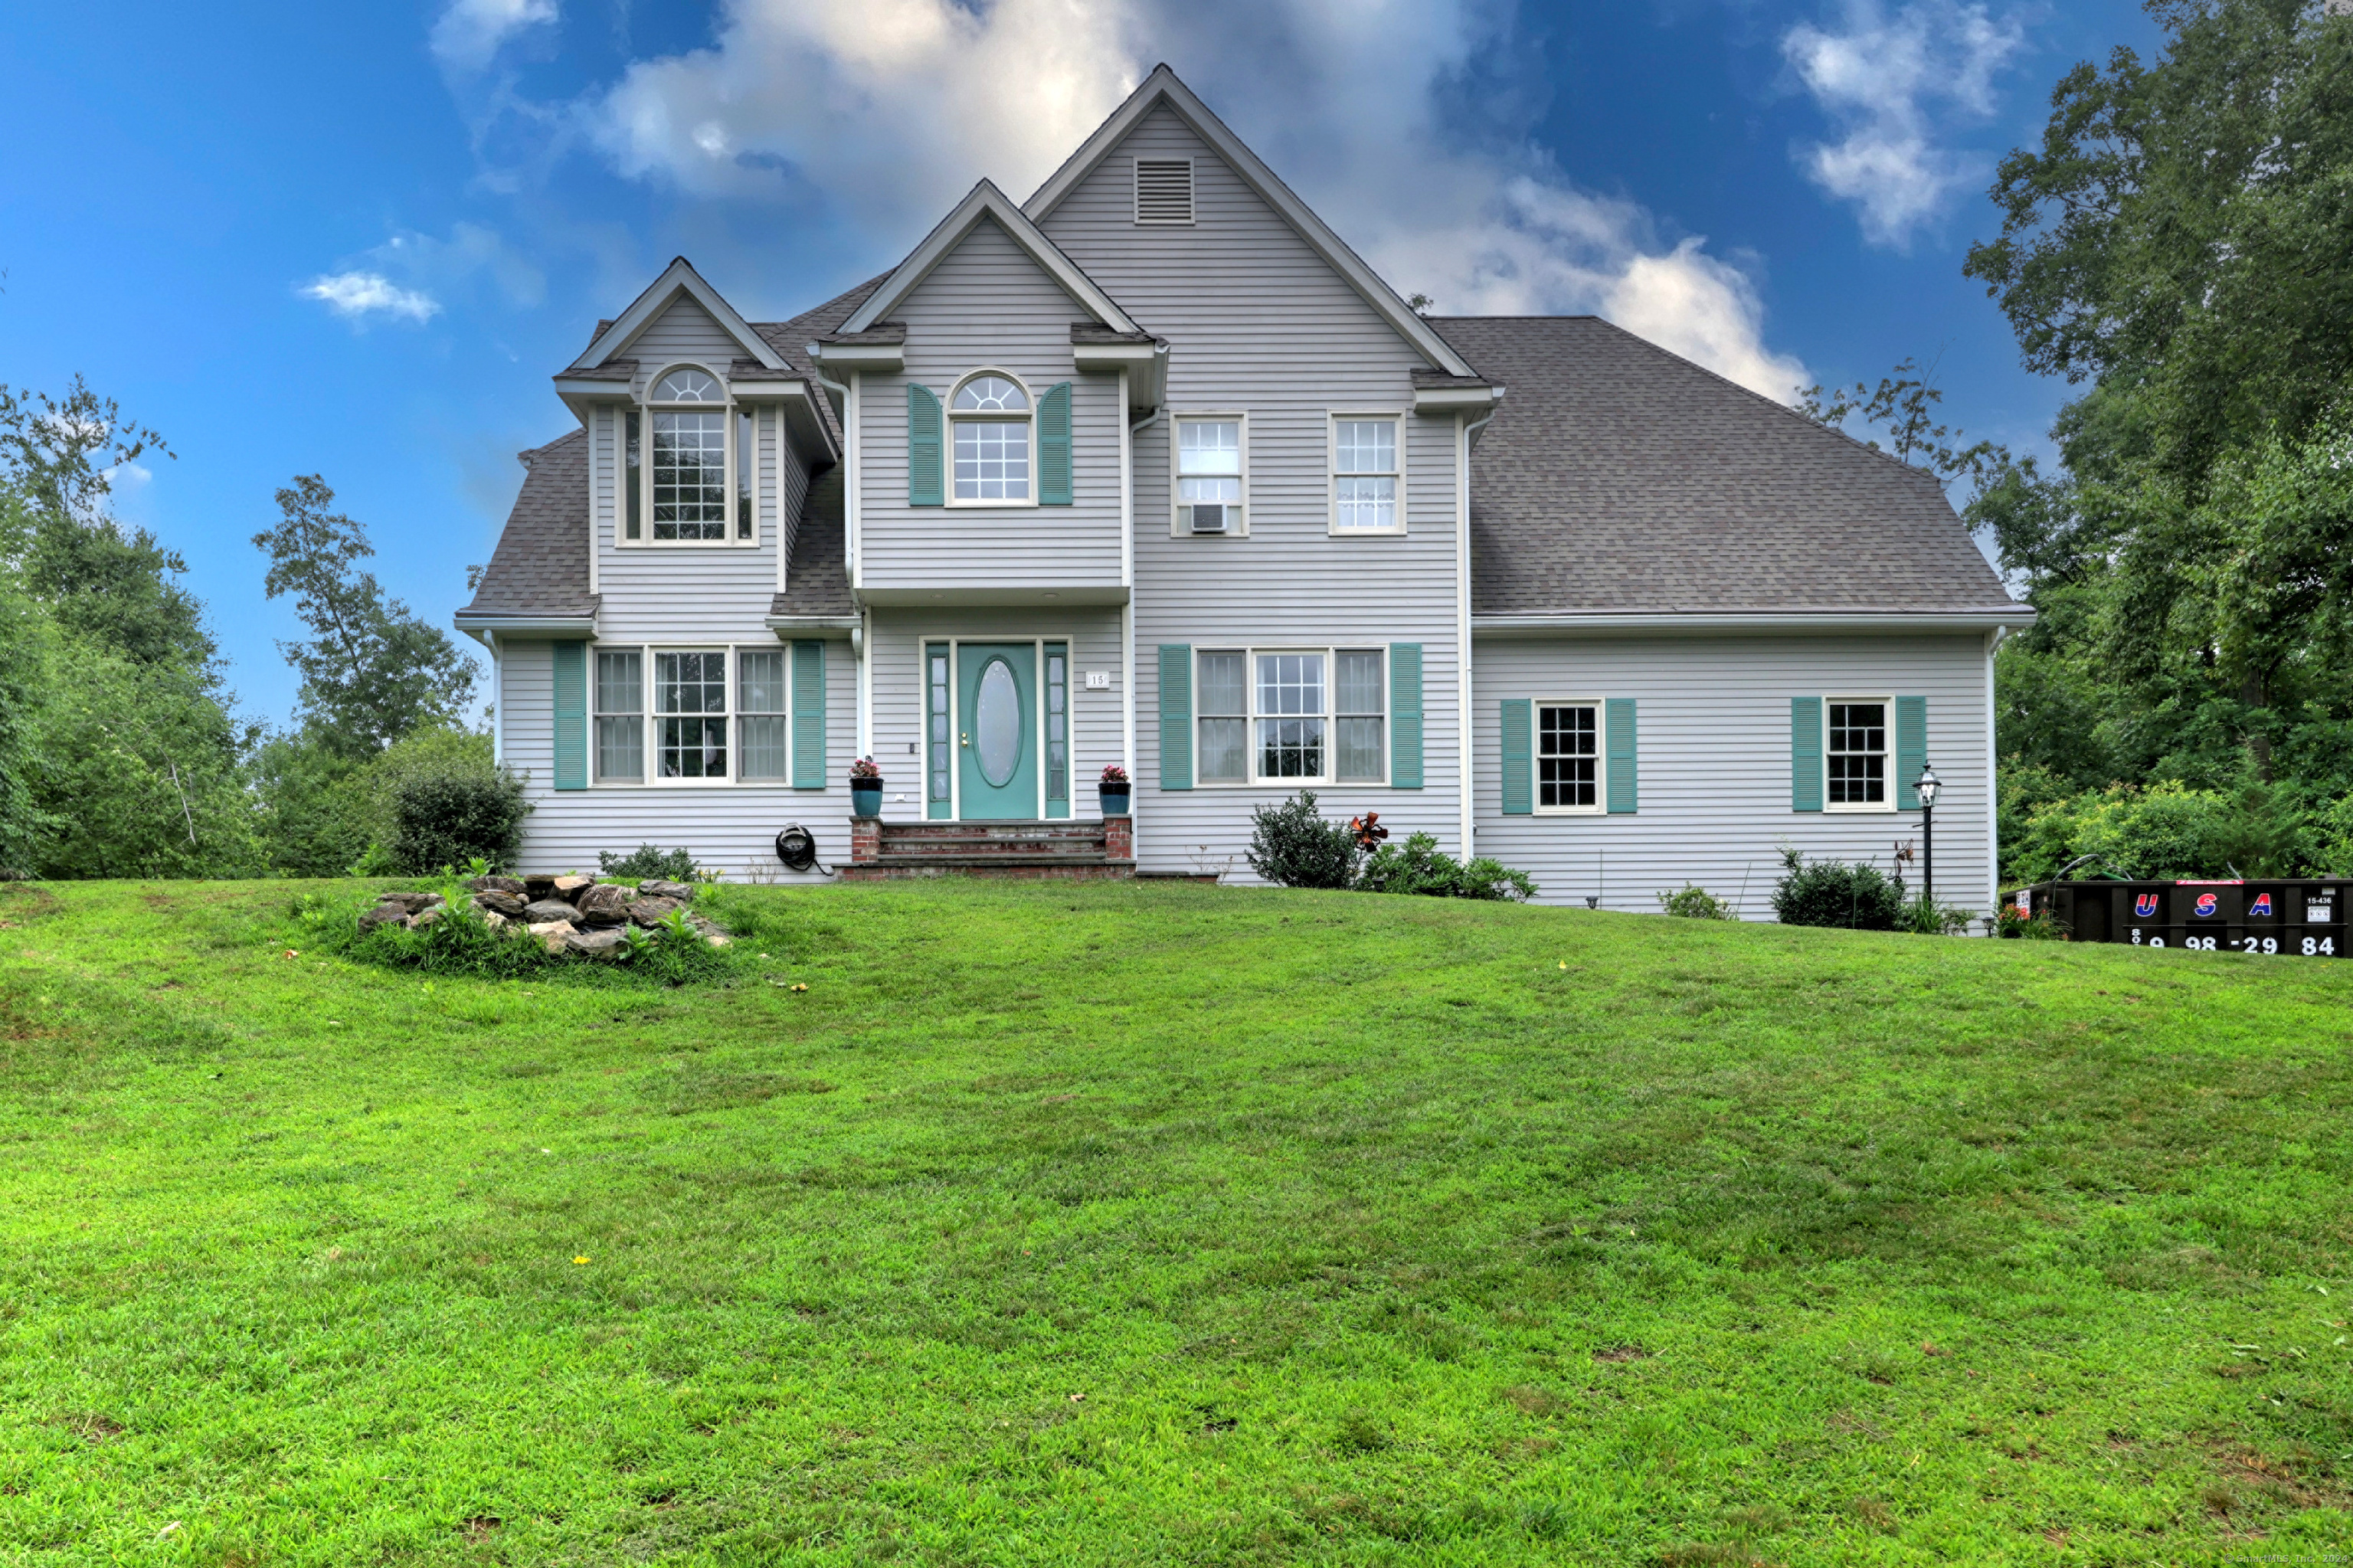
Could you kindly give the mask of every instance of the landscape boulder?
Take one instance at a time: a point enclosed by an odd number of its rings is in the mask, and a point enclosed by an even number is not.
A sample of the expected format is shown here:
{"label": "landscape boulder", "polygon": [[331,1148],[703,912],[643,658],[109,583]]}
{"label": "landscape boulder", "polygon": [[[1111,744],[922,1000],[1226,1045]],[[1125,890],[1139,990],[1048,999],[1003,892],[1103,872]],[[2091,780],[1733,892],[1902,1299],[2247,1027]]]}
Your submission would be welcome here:
{"label": "landscape boulder", "polygon": [[691,902],[694,896],[695,890],[691,885],[661,879],[647,879],[638,884],[639,895],[669,899],[679,903]]}
{"label": "landscape boulder", "polygon": [[405,914],[413,915],[421,910],[442,905],[445,901],[440,894],[434,892],[395,891],[380,893],[378,896],[379,906],[398,906]]}
{"label": "landscape boulder", "polygon": [[522,917],[527,906],[525,900],[519,892],[495,889],[478,892],[472,901],[476,907],[487,913],[493,913],[510,918]]}
{"label": "landscape boulder", "polygon": [[647,896],[641,889],[639,897],[628,906],[628,919],[639,926],[652,927],[681,906],[680,900],[664,896]]}
{"label": "landscape boulder", "polygon": [[715,923],[703,916],[691,916],[691,924],[708,945],[716,948],[723,948],[731,945],[732,938]]}
{"label": "landscape boulder", "polygon": [[575,901],[582,923],[596,927],[620,926],[628,923],[629,906],[622,888],[615,885],[602,884],[583,889]]}
{"label": "landscape boulder", "polygon": [[526,928],[531,936],[541,940],[550,954],[560,954],[565,950],[566,941],[578,931],[570,920],[553,920],[529,924]]}
{"label": "landscape boulder", "polygon": [[406,926],[408,919],[408,911],[403,904],[385,902],[362,912],[358,918],[358,931],[364,935],[385,925],[393,924]]}
{"label": "landscape boulder", "polygon": [[425,929],[440,921],[448,912],[446,905],[438,905],[419,911],[409,918],[408,924],[412,929]]}
{"label": "landscape boulder", "polygon": [[554,895],[574,901],[584,892],[596,885],[596,879],[593,877],[575,875],[554,878],[551,885]]}
{"label": "landscape boulder", "polygon": [[569,902],[559,898],[546,897],[534,899],[524,907],[522,916],[526,922],[534,925],[554,922],[572,923],[578,912]]}
{"label": "landscape boulder", "polygon": [[469,891],[478,894],[492,892],[520,895],[526,895],[526,885],[522,879],[501,874],[487,874],[471,878],[465,885]]}
{"label": "landscape boulder", "polygon": [[596,959],[616,959],[624,941],[621,930],[608,927],[585,931],[576,931],[563,938],[563,946],[571,952]]}

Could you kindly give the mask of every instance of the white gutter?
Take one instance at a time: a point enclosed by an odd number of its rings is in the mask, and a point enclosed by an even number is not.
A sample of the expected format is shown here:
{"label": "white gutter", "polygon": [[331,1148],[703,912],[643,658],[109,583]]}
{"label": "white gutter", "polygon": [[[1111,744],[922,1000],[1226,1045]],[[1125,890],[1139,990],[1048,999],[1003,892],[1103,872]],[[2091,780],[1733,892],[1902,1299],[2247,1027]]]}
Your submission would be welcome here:
{"label": "white gutter", "polygon": [[1947,611],[1855,611],[1834,609],[1806,611],[1576,612],[1556,615],[1482,616],[1472,621],[1474,631],[1588,635],[1685,631],[1807,633],[1831,631],[1980,632],[2032,623],[2036,613],[2026,606],[1975,610]]}
{"label": "white gutter", "polygon": [[797,633],[832,631],[854,635],[863,624],[856,615],[839,616],[772,616],[765,618],[763,624],[765,628],[783,636]]}
{"label": "white gutter", "polygon": [[595,617],[503,617],[492,615],[470,616],[461,612],[453,619],[457,629],[480,640],[480,634],[485,631],[506,636],[595,638],[596,632]]}

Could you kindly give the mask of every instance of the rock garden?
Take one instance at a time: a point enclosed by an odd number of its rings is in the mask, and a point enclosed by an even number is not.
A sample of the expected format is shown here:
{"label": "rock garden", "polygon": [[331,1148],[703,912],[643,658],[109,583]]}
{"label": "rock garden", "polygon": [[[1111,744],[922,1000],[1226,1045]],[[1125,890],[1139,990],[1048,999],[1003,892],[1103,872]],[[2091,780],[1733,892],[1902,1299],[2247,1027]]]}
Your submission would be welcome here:
{"label": "rock garden", "polygon": [[713,916],[712,903],[725,901],[712,885],[658,878],[629,882],[583,874],[518,876],[484,873],[469,876],[450,875],[438,885],[379,891],[360,907],[313,905],[301,912],[318,932],[313,943],[389,967],[488,978],[520,978],[563,969],[676,984],[717,978],[733,966],[727,953],[736,936]]}
{"label": "rock garden", "polygon": [[[491,874],[474,876],[461,884],[467,896],[464,908],[493,931],[517,931],[540,941],[547,953],[597,959],[619,958],[633,940],[631,933],[690,930],[710,947],[727,947],[731,939],[720,925],[691,908],[697,889],[689,884],[650,878],[634,886],[586,875],[516,877]],[[362,936],[386,925],[424,931],[449,916],[449,896],[434,891],[388,891],[379,895],[379,903],[359,915],[356,927]]]}

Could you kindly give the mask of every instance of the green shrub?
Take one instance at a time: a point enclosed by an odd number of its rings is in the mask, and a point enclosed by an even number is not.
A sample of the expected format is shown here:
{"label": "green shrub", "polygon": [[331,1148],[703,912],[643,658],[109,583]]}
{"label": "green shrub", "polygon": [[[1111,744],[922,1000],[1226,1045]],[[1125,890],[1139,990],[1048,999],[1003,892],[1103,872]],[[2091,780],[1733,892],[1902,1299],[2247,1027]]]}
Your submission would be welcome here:
{"label": "green shrub", "polygon": [[2006,904],[1999,910],[1996,928],[1998,937],[2038,940],[2068,940],[2068,933],[2054,920],[2046,909],[2029,917],[2020,916],[2013,906]]}
{"label": "green shrub", "polygon": [[1904,903],[1894,929],[1920,935],[1950,936],[1965,933],[1973,916],[1973,911],[1936,900],[1924,894]]}
{"label": "green shrub", "polygon": [[1670,916],[1717,920],[1732,920],[1737,917],[1730,906],[1698,886],[1686,883],[1683,889],[1672,894],[1661,891],[1657,895],[1664,914]]}
{"label": "green shrub", "polygon": [[1526,874],[1508,869],[1491,858],[1479,857],[1464,865],[1439,850],[1433,835],[1415,832],[1403,846],[1385,842],[1365,862],[1355,885],[1362,891],[1500,901],[1525,901],[1534,897],[1537,887]]}
{"label": "green shrub", "polygon": [[639,881],[657,878],[684,883],[693,881],[697,865],[691,853],[683,848],[662,851],[649,843],[643,843],[625,855],[600,851],[598,857],[601,874],[608,880]]}
{"label": "green shrub", "polygon": [[1776,884],[1771,901],[1778,921],[1792,925],[1883,931],[1897,930],[1906,902],[1902,877],[1889,875],[1870,863],[1849,864],[1832,861],[1806,862],[1799,850],[1783,849],[1785,872]]}
{"label": "green shrub", "polygon": [[390,832],[379,844],[391,869],[400,874],[423,874],[446,866],[459,866],[480,858],[495,870],[508,865],[519,843],[522,820],[531,808],[525,800],[522,781],[511,768],[466,760],[445,766],[411,768],[396,777],[389,787]]}
{"label": "green shrub", "polygon": [[1315,809],[1316,795],[1304,789],[1291,800],[1275,806],[1260,806],[1253,810],[1253,838],[1245,856],[1251,868],[1267,881],[1292,887],[1343,889],[1356,885],[1359,847],[1346,825],[1324,820]]}
{"label": "green shrub", "polygon": [[2081,855],[2095,855],[2136,877],[2154,880],[2228,875],[2233,866],[2245,875],[2289,875],[2311,868],[2331,852],[2329,818],[2310,824],[2285,797],[2253,786],[2229,792],[2166,782],[2146,787],[2118,784],[2033,807],[2012,850],[2011,881],[2042,882]]}

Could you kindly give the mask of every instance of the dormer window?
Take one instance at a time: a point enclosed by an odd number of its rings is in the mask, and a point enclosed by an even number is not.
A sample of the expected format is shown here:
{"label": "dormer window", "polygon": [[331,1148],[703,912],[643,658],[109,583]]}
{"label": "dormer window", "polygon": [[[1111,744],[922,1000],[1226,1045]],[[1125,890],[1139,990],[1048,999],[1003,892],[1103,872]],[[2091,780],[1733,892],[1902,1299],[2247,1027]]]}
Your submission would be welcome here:
{"label": "dormer window", "polygon": [[651,418],[650,529],[654,542],[725,541],[729,527],[726,392],[715,376],[689,366],[667,373],[653,388]]}
{"label": "dormer window", "polygon": [[983,371],[969,377],[956,388],[949,403],[954,457],[954,501],[962,503],[1028,503],[1031,498],[1031,399],[1016,381],[999,374]]}

